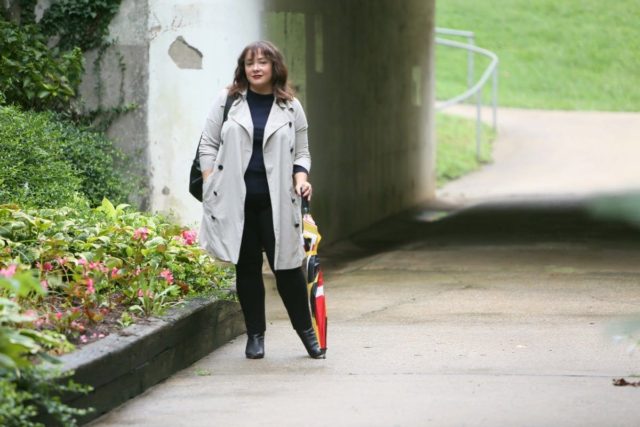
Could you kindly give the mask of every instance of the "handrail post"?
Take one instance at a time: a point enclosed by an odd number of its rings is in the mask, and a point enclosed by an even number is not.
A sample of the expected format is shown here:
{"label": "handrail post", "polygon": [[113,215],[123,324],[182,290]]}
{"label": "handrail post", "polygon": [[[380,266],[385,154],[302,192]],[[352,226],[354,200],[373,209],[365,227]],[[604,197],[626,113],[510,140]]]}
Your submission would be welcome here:
{"label": "handrail post", "polygon": [[[475,36],[473,32],[443,28],[435,28],[436,34],[442,34],[467,38],[467,44],[436,37],[436,43],[447,46],[465,49],[468,51],[467,69],[468,77],[468,89],[464,92],[447,100],[436,106],[436,110],[441,111],[453,105],[470,100],[474,95],[476,98],[476,157],[479,162],[482,158],[481,154],[482,134],[482,113],[483,95],[484,89],[489,79],[492,79],[491,97],[493,130],[497,130],[497,109],[498,87],[498,57],[492,52],[475,45]],[[478,53],[490,58],[491,62],[487,68],[482,74],[478,82],[474,84],[475,71],[474,68],[474,53]]]}
{"label": "handrail post", "polygon": [[476,157],[478,162],[482,161],[481,160],[481,140],[482,124],[481,119],[482,121],[482,90],[478,90],[476,98]]}
{"label": "handrail post", "polygon": [[492,93],[493,115],[493,129],[497,131],[497,110],[498,88],[498,63],[493,71],[492,88]]}
{"label": "handrail post", "polygon": [[[473,87],[475,71],[474,68],[474,60],[475,56],[474,52],[468,50],[468,84],[468,88],[469,90],[472,86]],[[475,45],[475,38],[473,34],[468,37],[468,41],[470,45]]]}

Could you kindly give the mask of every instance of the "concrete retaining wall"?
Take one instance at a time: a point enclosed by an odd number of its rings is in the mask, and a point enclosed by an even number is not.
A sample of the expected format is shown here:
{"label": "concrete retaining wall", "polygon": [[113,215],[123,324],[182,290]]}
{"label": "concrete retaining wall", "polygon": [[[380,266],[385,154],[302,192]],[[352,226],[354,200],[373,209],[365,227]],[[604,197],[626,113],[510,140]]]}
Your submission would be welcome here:
{"label": "concrete retaining wall", "polygon": [[67,403],[77,407],[93,407],[96,411],[80,421],[85,423],[116,407],[178,371],[187,367],[212,351],[245,331],[243,317],[238,303],[203,298],[189,301],[184,307],[171,310],[167,315],[136,324],[62,357],[62,371],[75,370],[74,380],[79,383],[93,385],[94,391],[87,395],[69,399]]}

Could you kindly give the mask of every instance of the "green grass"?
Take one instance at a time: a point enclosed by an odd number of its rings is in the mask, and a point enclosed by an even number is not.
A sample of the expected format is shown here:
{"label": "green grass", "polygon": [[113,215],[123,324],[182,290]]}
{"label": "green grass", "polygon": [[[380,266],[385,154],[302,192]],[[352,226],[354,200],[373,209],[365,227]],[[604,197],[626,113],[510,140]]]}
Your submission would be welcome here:
{"label": "green grass", "polygon": [[476,159],[475,120],[471,120],[439,113],[436,117],[437,163],[436,167],[437,183],[439,187],[450,181],[479,168],[484,163],[491,160],[491,142],[495,137],[495,133],[490,126],[483,125],[480,162]]}
{"label": "green grass", "polygon": [[[499,79],[499,106],[549,109],[627,111],[640,111],[640,0],[619,0],[613,1],[589,0],[438,0],[436,8],[436,26],[474,31],[476,35],[476,44],[495,52],[500,58]],[[463,92],[466,86],[466,52],[438,45],[436,52],[436,91],[438,99],[444,99]],[[489,62],[476,56],[476,79],[480,76],[481,67]],[[484,99],[489,100],[488,91]]]}

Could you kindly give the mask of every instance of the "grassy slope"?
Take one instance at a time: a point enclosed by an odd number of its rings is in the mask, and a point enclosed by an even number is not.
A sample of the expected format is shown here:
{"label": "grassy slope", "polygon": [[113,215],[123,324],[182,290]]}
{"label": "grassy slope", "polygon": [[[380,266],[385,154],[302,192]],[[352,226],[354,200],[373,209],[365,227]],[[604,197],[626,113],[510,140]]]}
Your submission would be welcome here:
{"label": "grassy slope", "polygon": [[[436,167],[437,185],[441,186],[447,182],[462,176],[480,167],[481,164],[476,157],[475,132],[475,121],[463,118],[442,114],[436,114],[437,150],[436,156],[437,162]],[[495,138],[495,133],[490,127],[485,125],[483,131],[480,161],[485,162],[489,161],[491,156],[491,146],[488,142]]]}
{"label": "grassy slope", "polygon": [[[495,52],[500,58],[500,105],[531,108],[585,110],[640,111],[640,23],[640,0],[618,0],[610,2],[593,0],[437,0],[436,26],[468,30],[476,32],[476,44]],[[466,77],[466,54],[443,47],[437,47],[437,96],[442,99],[464,91]]]}

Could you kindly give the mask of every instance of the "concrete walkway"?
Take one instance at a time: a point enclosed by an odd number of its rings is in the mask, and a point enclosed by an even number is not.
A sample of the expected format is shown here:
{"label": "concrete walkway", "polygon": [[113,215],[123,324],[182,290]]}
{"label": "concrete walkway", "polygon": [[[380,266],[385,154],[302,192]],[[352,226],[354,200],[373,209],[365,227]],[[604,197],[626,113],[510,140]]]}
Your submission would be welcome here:
{"label": "concrete walkway", "polygon": [[[508,200],[537,197],[583,197],[590,194],[640,190],[640,167],[637,161],[640,157],[640,113],[586,112],[527,110],[502,108],[498,114],[498,136],[494,144],[493,163],[450,184],[438,191],[438,199],[459,205],[490,200]],[[445,112],[475,119],[475,108],[468,106],[457,106]],[[492,115],[487,109],[482,116],[488,121]]]}
{"label": "concrete walkway", "polygon": [[[572,199],[494,204],[482,203],[436,220],[445,214],[428,205],[380,223],[348,241],[323,250],[330,321],[328,359],[309,360],[291,328],[272,281],[268,281],[268,325],[265,360],[245,360],[243,336],[93,423],[98,426],[461,426],[640,426],[640,388],[612,386],[612,379],[640,374],[640,352],[628,353],[629,341],[615,342],[616,319],[640,313],[640,231],[618,223],[602,222],[590,217],[590,200],[573,195]],[[508,199],[528,188],[527,196],[540,193],[564,194],[575,185],[564,180],[563,191],[552,192],[549,187],[530,184],[560,182],[551,178],[561,164],[579,173],[580,169],[558,159],[537,159],[538,168],[523,169],[537,158],[527,160],[513,160],[512,172],[523,177],[501,177],[508,187],[474,186],[483,175],[467,179],[467,187],[448,186],[449,201],[462,195],[466,201],[496,196]],[[509,155],[496,153],[496,166]],[[619,169],[635,178],[637,170]]]}
{"label": "concrete walkway", "polygon": [[244,359],[244,341],[241,337],[96,422],[95,426],[425,426],[637,426],[640,422],[640,388],[614,387],[611,379],[640,373],[640,353],[628,354],[628,342],[617,343],[612,340],[612,320],[621,315],[637,314],[640,310],[640,233],[619,225],[592,222],[579,205],[548,205],[474,208],[434,223],[420,221],[421,214],[395,218],[339,247],[334,247],[325,263],[327,270],[327,294],[330,310],[330,347],[327,360],[308,359],[287,320],[270,282],[266,359],[257,361]]}

